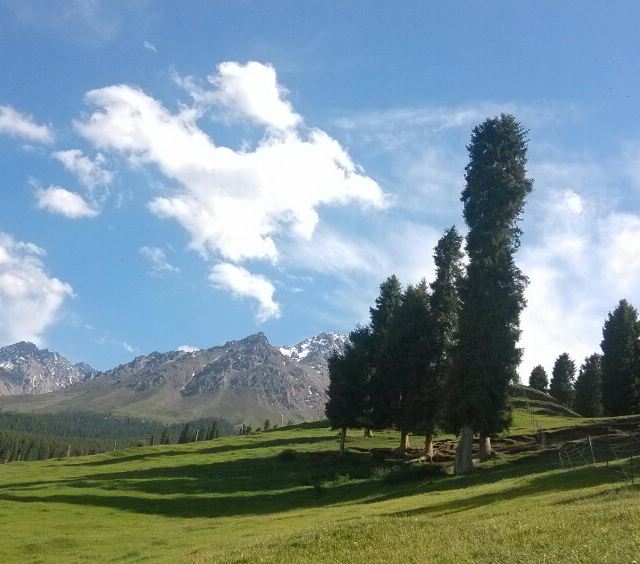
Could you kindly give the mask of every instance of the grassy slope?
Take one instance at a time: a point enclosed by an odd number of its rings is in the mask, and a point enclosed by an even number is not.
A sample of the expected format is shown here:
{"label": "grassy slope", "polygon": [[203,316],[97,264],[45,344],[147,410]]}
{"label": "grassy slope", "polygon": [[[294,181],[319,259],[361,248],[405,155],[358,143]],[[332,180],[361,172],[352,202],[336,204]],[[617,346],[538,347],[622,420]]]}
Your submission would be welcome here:
{"label": "grassy slope", "polygon": [[[372,467],[380,464],[356,449],[397,445],[397,433],[385,432],[365,441],[354,431],[348,443],[352,454],[343,463],[320,453],[337,448],[336,434],[317,423],[284,430],[187,445],[133,449],[112,454],[35,463],[15,463],[0,467],[0,562],[57,561],[185,561],[280,562],[284,561],[489,562],[572,561],[595,562],[630,562],[640,554],[640,496],[638,490],[622,487],[614,474],[588,468],[569,471],[559,470],[551,452],[505,456],[485,464],[472,477],[443,477],[396,484],[386,482]],[[537,415],[547,427],[583,421],[566,415]],[[526,414],[516,413],[514,434],[531,432]],[[284,448],[293,448],[299,453],[295,459],[284,463],[278,455]]]}

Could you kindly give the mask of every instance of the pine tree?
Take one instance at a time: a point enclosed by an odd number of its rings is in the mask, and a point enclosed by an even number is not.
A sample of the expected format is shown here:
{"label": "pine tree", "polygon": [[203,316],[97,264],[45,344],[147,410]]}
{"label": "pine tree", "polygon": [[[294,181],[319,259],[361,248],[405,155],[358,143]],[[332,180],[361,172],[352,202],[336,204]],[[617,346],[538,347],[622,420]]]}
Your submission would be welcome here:
{"label": "pine tree", "polygon": [[269,419],[266,419],[264,423],[263,428],[264,431],[268,431],[271,427],[271,425]]}
{"label": "pine tree", "polygon": [[362,428],[367,424],[368,419],[370,362],[369,361],[371,335],[368,327],[358,327],[349,334],[349,340],[346,344],[343,351],[335,351],[329,358],[328,363],[329,377],[328,400],[325,406],[325,413],[333,429],[340,429],[340,455],[343,455],[347,428],[351,427]]}
{"label": "pine tree", "polygon": [[566,405],[572,405],[574,391],[573,390],[573,385],[576,369],[575,362],[569,357],[568,353],[562,353],[556,360],[552,372],[552,376],[550,386],[550,394],[558,401]]}
{"label": "pine tree", "polygon": [[529,380],[529,386],[534,389],[544,392],[547,392],[547,390],[549,383],[547,374],[545,370],[541,365],[537,365],[532,371]]}
{"label": "pine tree", "polygon": [[480,432],[482,454],[489,455],[489,435],[503,431],[510,423],[510,408],[507,398],[508,385],[516,378],[522,352],[517,346],[520,335],[519,316],[525,304],[524,291],[527,280],[515,264],[514,255],[519,246],[521,232],[517,225],[523,211],[526,198],[532,189],[532,182],[526,175],[526,132],[513,116],[503,115],[488,120],[474,128],[468,148],[470,161],[466,168],[466,185],[462,195],[465,220],[469,228],[466,245],[469,262],[461,288],[462,308],[460,318],[460,330],[451,385],[450,418],[462,432],[456,454],[455,473],[469,472],[472,467],[472,445],[474,431]]}
{"label": "pine tree", "polygon": [[384,386],[378,393],[379,398],[384,399],[385,411],[385,419],[401,431],[400,451],[405,452],[409,445],[408,441],[410,432],[426,432],[427,424],[427,386],[432,366],[430,343],[432,328],[427,286],[424,279],[419,285],[406,287],[399,306],[389,322],[379,355],[376,374]]}
{"label": "pine tree", "polygon": [[178,444],[180,444],[187,443],[192,441],[192,436],[190,427],[190,423],[186,423],[181,432],[178,439]]}
{"label": "pine tree", "polygon": [[370,308],[370,347],[368,359],[370,364],[368,394],[369,392],[369,403],[368,410],[370,414],[370,419],[365,426],[373,426],[380,429],[393,425],[392,414],[388,401],[389,393],[387,380],[393,376],[387,371],[389,364],[384,361],[382,354],[385,338],[392,319],[400,306],[402,299],[402,290],[400,280],[393,274],[380,285],[380,293],[375,302],[375,307]]}
{"label": "pine tree", "polygon": [[603,352],[602,363],[602,399],[604,414],[610,416],[631,414],[637,402],[633,370],[636,343],[640,334],[640,327],[637,310],[624,299],[619,302],[615,310],[609,314],[603,328],[603,338],[601,346]]}
{"label": "pine tree", "polygon": [[454,226],[444,232],[434,251],[434,261],[436,268],[436,277],[431,286],[431,298],[430,303],[432,332],[429,345],[432,366],[426,381],[423,400],[425,416],[425,455],[430,458],[433,456],[433,435],[436,425],[442,414],[445,390],[450,377],[453,363],[453,354],[457,343],[460,309],[460,285],[463,275],[462,262],[463,254],[461,248],[463,240]]}
{"label": "pine tree", "polygon": [[594,354],[586,358],[580,369],[578,377],[575,383],[575,388],[574,409],[580,414],[587,417],[596,417],[602,415],[601,387],[602,381],[602,376],[601,355]]}

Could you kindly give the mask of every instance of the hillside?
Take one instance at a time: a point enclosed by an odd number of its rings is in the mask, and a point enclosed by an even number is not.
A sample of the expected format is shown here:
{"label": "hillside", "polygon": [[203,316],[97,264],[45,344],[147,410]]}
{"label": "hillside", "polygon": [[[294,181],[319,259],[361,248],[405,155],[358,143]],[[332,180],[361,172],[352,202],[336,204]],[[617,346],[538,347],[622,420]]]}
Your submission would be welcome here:
{"label": "hillside", "polygon": [[500,443],[498,458],[481,465],[471,476],[457,477],[439,473],[430,465],[404,466],[392,460],[371,456],[370,450],[398,445],[396,432],[380,432],[372,439],[363,439],[360,432],[351,431],[348,441],[349,453],[342,462],[336,458],[337,436],[320,421],[266,433],[191,444],[141,448],[88,457],[6,465],[0,477],[0,526],[5,534],[0,547],[1,562],[73,562],[95,558],[99,547],[101,560],[180,562],[356,562],[530,562],[534,561],[631,562],[640,549],[637,532],[640,521],[640,491],[627,486],[616,473],[587,467],[565,470],[559,468],[556,450],[541,451],[526,435],[532,428],[519,428]]}
{"label": "hillside", "polygon": [[46,412],[78,409],[160,419],[166,421],[183,421],[215,415],[236,423],[246,422],[258,427],[267,419],[273,422],[311,420],[323,415],[328,379],[326,360],[333,350],[343,346],[346,336],[336,333],[324,333],[289,348],[272,346],[263,333],[257,333],[244,339],[196,351],[173,351],[140,356],[128,363],[52,393],[35,396],[3,397],[3,406],[10,410],[30,412]]}

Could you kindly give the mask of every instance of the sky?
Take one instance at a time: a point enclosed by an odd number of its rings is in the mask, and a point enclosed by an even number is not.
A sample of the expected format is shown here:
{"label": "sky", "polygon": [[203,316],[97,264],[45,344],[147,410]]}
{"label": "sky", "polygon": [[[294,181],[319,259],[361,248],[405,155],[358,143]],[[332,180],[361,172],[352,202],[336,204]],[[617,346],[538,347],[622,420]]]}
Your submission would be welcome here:
{"label": "sky", "polygon": [[603,320],[623,297],[640,307],[640,40],[640,13],[635,2],[548,2],[472,1],[468,2],[254,1],[181,2],[74,0],[0,0],[0,321],[0,346],[26,339],[103,370],[150,351],[208,347],[263,330],[273,344],[292,344],[323,331],[345,331],[366,320],[380,283],[393,272],[406,284],[434,278],[433,247],[444,230],[454,224],[465,231],[460,200],[470,132],[477,123],[503,112],[513,113],[529,131],[529,174],[535,183],[522,220],[523,240],[516,260],[530,281],[522,319],[523,381],[537,363],[550,372],[555,358],[566,350],[579,365],[586,355],[599,350]]}

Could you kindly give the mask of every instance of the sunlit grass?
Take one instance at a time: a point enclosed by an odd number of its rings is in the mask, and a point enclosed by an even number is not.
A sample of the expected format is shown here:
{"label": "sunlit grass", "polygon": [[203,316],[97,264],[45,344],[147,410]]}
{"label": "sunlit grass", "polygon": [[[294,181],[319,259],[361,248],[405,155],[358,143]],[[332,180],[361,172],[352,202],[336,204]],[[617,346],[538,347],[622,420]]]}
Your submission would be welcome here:
{"label": "sunlit grass", "polygon": [[[95,456],[0,466],[0,562],[148,561],[317,562],[479,562],[541,562],[545,561],[630,562],[640,554],[640,500],[638,492],[623,485],[615,474],[589,468],[567,471],[559,469],[552,452],[502,456],[483,465],[471,477],[413,476],[397,481],[389,480],[384,461],[368,456],[365,449],[397,446],[399,434],[388,430],[366,440],[359,431],[349,432],[349,455],[342,462],[333,455],[337,449],[337,434],[320,422],[271,432],[186,445],[142,448]],[[526,414],[516,412],[516,423],[526,425]],[[293,454],[281,455],[284,449],[293,449]],[[416,447],[423,439],[412,438]]]}

